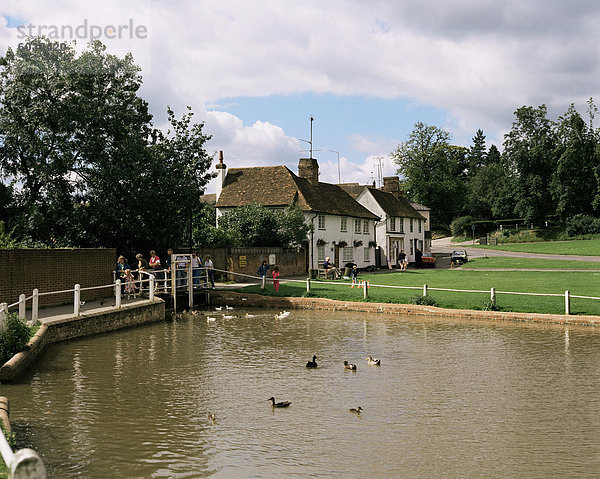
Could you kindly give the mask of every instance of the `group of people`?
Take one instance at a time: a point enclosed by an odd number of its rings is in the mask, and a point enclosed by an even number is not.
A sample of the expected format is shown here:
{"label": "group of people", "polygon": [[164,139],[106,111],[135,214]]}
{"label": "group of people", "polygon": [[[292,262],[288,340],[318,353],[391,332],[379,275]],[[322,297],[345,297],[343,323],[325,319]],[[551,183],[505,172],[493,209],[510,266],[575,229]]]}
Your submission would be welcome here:
{"label": "group of people", "polygon": [[[136,294],[138,288],[135,283],[135,278],[132,272],[137,272],[139,281],[140,272],[148,271],[152,273],[157,281],[157,291],[159,291],[164,284],[166,290],[165,281],[171,279],[173,248],[167,249],[167,256],[163,264],[160,259],[155,250],[150,250],[150,259],[147,261],[140,252],[136,255],[137,269],[131,268],[126,259],[123,255],[119,256],[116,267],[117,279],[121,279],[123,291],[126,295]],[[201,282],[202,267],[206,268],[208,279],[212,288],[215,289],[214,276],[214,265],[211,256],[207,255],[202,259],[196,251],[191,254],[192,277],[194,286],[199,286]],[[179,254],[175,259],[176,282],[177,288],[186,284],[186,267],[188,259],[185,255]]]}
{"label": "group of people", "polygon": [[[335,279],[341,279],[341,273],[339,269],[331,262],[330,257],[326,257],[325,261],[323,263],[323,267],[326,271],[327,276],[331,273]],[[357,282],[358,271],[357,264],[349,263],[345,266],[349,268],[351,264],[350,275],[352,281],[353,287]]]}
{"label": "group of people", "polygon": [[[273,285],[276,293],[278,293],[280,284],[279,279],[280,275],[278,266],[273,266],[273,269],[271,273],[271,276],[273,280]],[[262,278],[267,276],[268,271],[271,267],[266,260],[263,260],[256,273],[260,277]]]}

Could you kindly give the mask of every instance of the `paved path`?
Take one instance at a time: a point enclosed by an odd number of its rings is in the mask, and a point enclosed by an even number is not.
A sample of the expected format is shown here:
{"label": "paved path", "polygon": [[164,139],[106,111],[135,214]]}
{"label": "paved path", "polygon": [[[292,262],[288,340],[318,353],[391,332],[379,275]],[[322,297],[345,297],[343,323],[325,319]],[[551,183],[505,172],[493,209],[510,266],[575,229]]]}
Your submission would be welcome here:
{"label": "paved path", "polygon": [[506,257],[523,258],[542,259],[567,260],[589,262],[600,262],[600,256],[561,255],[530,253],[506,251],[478,248],[472,248],[472,241],[460,243],[451,243],[451,237],[447,237],[442,239],[432,240],[432,251],[435,253],[450,253],[455,250],[459,249],[463,249],[467,250],[469,257],[474,258],[487,256],[488,257]]}

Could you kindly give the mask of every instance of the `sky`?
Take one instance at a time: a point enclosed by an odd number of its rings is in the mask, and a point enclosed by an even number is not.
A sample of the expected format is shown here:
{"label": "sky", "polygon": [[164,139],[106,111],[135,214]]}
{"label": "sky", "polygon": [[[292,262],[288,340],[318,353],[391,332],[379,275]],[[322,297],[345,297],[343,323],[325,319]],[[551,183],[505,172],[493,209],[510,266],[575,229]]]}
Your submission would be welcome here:
{"label": "sky", "polygon": [[[551,119],[563,114],[572,102],[584,114],[587,98],[597,98],[600,87],[600,4],[592,0],[453,0],[307,0],[300,2],[289,0],[95,0],[0,0],[0,55],[24,41],[27,35],[45,34],[58,42],[76,39],[78,50],[94,37],[106,44],[109,52],[122,56],[130,51],[142,69],[143,85],[139,94],[148,101],[156,126],[165,127],[167,105],[181,116],[190,105],[197,122],[204,122],[204,132],[213,136],[205,147],[215,160],[222,149],[227,167],[284,165],[297,173],[298,158],[308,156],[312,125],[313,156],[319,161],[321,181],[370,183],[398,173],[390,155],[419,121],[449,130],[454,144],[469,146],[477,129],[484,130],[488,148],[492,143],[502,149],[503,137],[510,129],[517,107],[547,105]],[[208,184],[207,193],[215,192],[215,181]]]}

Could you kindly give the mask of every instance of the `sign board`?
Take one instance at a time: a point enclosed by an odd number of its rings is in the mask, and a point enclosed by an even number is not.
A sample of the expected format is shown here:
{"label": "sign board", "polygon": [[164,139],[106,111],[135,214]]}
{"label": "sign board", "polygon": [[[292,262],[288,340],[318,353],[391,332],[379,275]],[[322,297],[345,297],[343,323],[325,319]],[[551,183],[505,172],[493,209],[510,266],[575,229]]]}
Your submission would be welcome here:
{"label": "sign board", "polygon": [[247,265],[247,257],[245,256],[240,255],[238,258],[238,263],[240,268],[245,268]]}
{"label": "sign board", "polygon": [[273,265],[277,264],[276,263],[276,256],[275,254],[271,254],[269,255],[268,264]]}

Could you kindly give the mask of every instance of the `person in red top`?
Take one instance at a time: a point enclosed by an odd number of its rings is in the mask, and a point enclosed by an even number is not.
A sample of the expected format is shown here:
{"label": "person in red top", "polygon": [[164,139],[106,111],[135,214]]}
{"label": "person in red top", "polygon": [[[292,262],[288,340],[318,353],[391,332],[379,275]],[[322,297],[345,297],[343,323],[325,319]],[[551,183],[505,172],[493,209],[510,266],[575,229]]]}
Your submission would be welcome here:
{"label": "person in red top", "polygon": [[278,267],[275,266],[273,269],[272,273],[273,283],[275,290],[276,293],[278,293],[279,289],[279,276],[280,276],[279,272]]}
{"label": "person in red top", "polygon": [[162,269],[161,261],[159,257],[156,253],[155,250],[151,250],[150,253],[149,266],[156,279],[157,285],[157,289],[161,288],[163,281],[163,273],[158,271]]}

